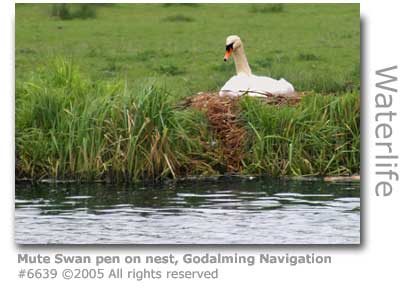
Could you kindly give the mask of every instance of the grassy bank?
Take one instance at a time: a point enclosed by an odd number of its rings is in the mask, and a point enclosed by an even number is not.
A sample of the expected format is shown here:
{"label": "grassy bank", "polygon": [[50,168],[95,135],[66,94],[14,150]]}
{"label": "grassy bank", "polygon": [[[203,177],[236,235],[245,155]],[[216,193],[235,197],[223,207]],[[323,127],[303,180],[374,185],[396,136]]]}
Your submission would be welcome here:
{"label": "grassy bank", "polygon": [[300,91],[310,91],[296,107],[267,105],[257,99],[246,97],[241,99],[239,105],[239,119],[246,132],[239,174],[282,175],[339,175],[359,173],[359,105],[360,91],[359,52],[359,5],[313,5],[287,4],[275,6],[263,5],[164,5],[144,5],[116,4],[93,7],[92,17],[75,17],[75,10],[64,20],[47,4],[16,4],[16,178],[48,178],[90,180],[131,181],[146,179],[176,178],[191,175],[216,175],[228,172],[225,151],[219,137],[215,133],[203,112],[179,106],[181,100],[200,91],[217,91],[234,73],[234,63],[223,63],[225,36],[236,33],[243,39],[250,65],[255,74],[287,79]]}
{"label": "grassy bank", "polygon": [[[222,174],[227,171],[222,145],[211,129],[203,113],[192,109],[178,109],[179,96],[171,96],[168,91],[155,84],[130,87],[124,82],[93,82],[80,74],[74,65],[64,60],[57,60],[34,79],[17,88],[16,97],[16,117],[17,177],[93,180],[100,179],[115,181],[133,181],[144,179],[176,178],[188,175],[209,175]],[[254,98],[243,98],[240,103],[242,121],[249,134],[245,143],[242,174],[297,175],[334,175],[355,173],[359,171],[359,99],[355,93],[347,93],[337,96],[312,93],[303,98],[301,104],[295,107],[278,107],[265,104]]]}

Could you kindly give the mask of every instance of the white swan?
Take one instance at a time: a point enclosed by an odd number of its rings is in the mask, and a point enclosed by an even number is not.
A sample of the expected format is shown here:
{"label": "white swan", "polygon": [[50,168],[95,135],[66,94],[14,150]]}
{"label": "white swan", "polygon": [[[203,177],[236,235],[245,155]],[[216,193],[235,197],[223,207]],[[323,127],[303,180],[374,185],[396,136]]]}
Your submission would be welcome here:
{"label": "white swan", "polygon": [[240,38],[237,35],[227,36],[226,43],[226,52],[224,57],[224,61],[227,61],[232,54],[233,56],[237,75],[232,77],[221,89],[219,93],[219,96],[237,97],[247,93],[248,95],[253,96],[265,97],[270,94],[286,94],[294,92],[294,87],[284,79],[276,80],[272,78],[253,75],[244,52],[244,48]]}

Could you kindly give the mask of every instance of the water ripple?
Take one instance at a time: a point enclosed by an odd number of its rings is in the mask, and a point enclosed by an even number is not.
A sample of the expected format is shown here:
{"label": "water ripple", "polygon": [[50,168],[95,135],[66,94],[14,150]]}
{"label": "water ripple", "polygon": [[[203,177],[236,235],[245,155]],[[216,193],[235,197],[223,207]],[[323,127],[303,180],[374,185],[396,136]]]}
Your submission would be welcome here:
{"label": "water ripple", "polygon": [[355,244],[360,242],[360,211],[359,182],[326,183],[321,181],[285,181],[257,178],[244,180],[230,180],[219,182],[200,182],[188,184],[176,184],[171,187],[160,186],[119,186],[99,184],[69,185],[42,184],[38,185],[16,183],[15,218],[15,232],[16,242],[20,244],[45,244],[49,243],[80,244],[167,244],[172,243],[199,244]]}

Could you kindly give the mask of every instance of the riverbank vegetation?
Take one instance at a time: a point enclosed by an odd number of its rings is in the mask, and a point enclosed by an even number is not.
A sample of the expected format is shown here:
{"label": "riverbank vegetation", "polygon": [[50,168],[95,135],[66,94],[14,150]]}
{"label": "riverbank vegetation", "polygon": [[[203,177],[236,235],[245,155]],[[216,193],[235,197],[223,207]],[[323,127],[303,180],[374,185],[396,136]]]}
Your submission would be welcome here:
{"label": "riverbank vegetation", "polygon": [[[359,27],[359,5],[338,5],[336,10],[332,5],[282,5],[279,12],[247,5],[199,5],[118,5],[97,7],[96,18],[62,20],[43,16],[48,6],[19,4],[16,8],[16,177],[35,179],[51,178],[62,179],[122,181],[152,180],[200,175],[207,176],[231,173],[223,142],[203,111],[181,105],[186,97],[201,91],[216,91],[234,72],[233,64],[222,64],[224,37],[234,31],[244,39],[252,68],[255,73],[275,77],[284,77],[294,83],[297,90],[306,92],[297,106],[284,106],[269,105],[257,98],[243,97],[237,104],[237,118],[245,132],[236,174],[287,176],[312,175],[347,175],[359,173],[360,120]],[[245,15],[249,16],[247,24],[238,20]],[[200,36],[196,35],[192,31],[200,31]],[[229,25],[225,25],[227,16]]]}
{"label": "riverbank vegetation", "polygon": [[[47,67],[47,71],[38,72],[36,78],[16,89],[16,115],[17,177],[93,180],[97,179],[122,180],[157,179],[167,177],[180,177],[188,175],[214,175],[228,172],[223,146],[202,112],[189,108],[179,108],[180,96],[174,96],[158,85],[147,84],[132,88],[123,82],[92,81],[81,75],[72,63],[60,59]],[[239,104],[242,123],[248,133],[242,151],[241,174],[296,175],[339,175],[356,173],[359,169],[359,99],[355,92],[338,95],[323,95],[313,92],[304,96],[298,106],[273,106],[251,97],[243,97]]]}

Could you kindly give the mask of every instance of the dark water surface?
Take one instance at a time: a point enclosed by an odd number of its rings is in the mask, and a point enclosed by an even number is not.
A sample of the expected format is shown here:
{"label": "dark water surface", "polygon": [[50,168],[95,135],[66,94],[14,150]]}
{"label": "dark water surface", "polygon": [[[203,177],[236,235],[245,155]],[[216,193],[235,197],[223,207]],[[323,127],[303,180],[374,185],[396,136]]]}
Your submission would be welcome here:
{"label": "dark water surface", "polygon": [[73,183],[32,185],[27,183],[16,183],[15,218],[15,241],[20,244],[358,244],[360,240],[360,183],[355,182],[292,181],[267,178],[259,179],[224,178],[212,181],[194,181],[156,186],[91,184],[77,184]]}

